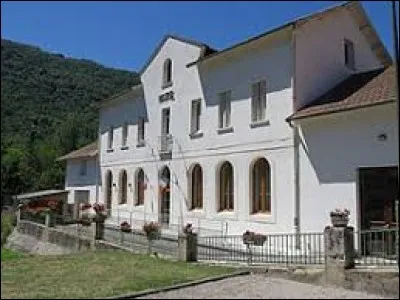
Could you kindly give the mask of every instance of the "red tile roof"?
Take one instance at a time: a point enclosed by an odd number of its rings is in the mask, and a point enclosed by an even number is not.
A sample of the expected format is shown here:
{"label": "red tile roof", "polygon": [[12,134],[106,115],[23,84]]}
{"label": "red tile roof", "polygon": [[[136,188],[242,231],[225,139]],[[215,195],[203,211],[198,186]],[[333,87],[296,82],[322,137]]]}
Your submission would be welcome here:
{"label": "red tile roof", "polygon": [[326,114],[344,111],[391,102],[395,101],[395,71],[393,66],[389,67],[352,75],[321,96],[286,119],[291,120],[300,119],[313,116]]}
{"label": "red tile roof", "polygon": [[57,160],[61,161],[60,160],[74,159],[86,157],[93,157],[97,156],[98,152],[98,145],[97,141],[83,147],[69,153],[57,159]]}

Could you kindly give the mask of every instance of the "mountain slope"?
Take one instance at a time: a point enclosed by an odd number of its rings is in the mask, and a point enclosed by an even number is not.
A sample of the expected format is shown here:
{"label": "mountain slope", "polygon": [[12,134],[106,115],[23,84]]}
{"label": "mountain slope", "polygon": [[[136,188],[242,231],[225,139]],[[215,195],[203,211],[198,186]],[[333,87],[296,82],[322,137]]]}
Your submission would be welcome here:
{"label": "mountain slope", "polygon": [[137,73],[107,68],[92,61],[67,58],[60,54],[51,54],[43,51],[39,48],[2,39],[1,44],[1,140],[2,200],[12,194],[46,188],[60,188],[63,184],[63,165],[54,161],[57,157],[94,140],[97,135],[97,126],[98,116],[97,103],[124,89],[139,82]]}

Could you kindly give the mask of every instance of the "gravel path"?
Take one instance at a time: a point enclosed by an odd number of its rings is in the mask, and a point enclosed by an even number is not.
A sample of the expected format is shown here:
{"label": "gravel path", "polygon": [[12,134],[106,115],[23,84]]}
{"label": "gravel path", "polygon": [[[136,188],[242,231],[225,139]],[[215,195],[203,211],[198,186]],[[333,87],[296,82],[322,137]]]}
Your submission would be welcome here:
{"label": "gravel path", "polygon": [[374,295],[361,292],[346,290],[342,288],[326,287],[319,286],[291,281],[279,278],[273,278],[259,275],[252,275],[240,276],[190,287],[139,297],[139,299],[185,299],[189,298],[200,299],[227,299],[231,298],[236,299],[242,298],[249,299],[335,299],[385,299],[385,298]]}

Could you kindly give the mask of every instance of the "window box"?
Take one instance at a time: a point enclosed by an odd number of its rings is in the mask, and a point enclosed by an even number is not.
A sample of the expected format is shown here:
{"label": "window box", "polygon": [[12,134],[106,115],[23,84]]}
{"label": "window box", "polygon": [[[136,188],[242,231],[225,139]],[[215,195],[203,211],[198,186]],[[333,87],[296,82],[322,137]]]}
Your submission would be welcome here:
{"label": "window box", "polygon": [[201,131],[196,131],[198,132],[194,132],[189,134],[190,138],[195,139],[195,138],[199,138],[203,136],[203,132]]}
{"label": "window box", "polygon": [[260,121],[252,122],[250,125],[251,128],[263,127],[264,126],[269,126],[270,124],[269,120],[263,120],[265,121]]}
{"label": "window box", "polygon": [[230,133],[234,131],[233,127],[231,125],[230,127],[220,128],[217,129],[217,133],[220,134]]}
{"label": "window box", "polygon": [[106,152],[109,153],[114,152],[114,149],[107,149]]}

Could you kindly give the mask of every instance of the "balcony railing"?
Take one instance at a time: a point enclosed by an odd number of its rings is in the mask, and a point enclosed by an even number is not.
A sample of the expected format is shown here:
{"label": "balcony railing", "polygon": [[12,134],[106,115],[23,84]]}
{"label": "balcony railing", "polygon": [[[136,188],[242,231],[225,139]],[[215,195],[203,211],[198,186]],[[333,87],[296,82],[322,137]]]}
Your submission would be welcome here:
{"label": "balcony railing", "polygon": [[173,138],[171,134],[167,134],[169,135],[163,135],[159,137],[159,152],[163,154],[172,152],[173,142]]}

